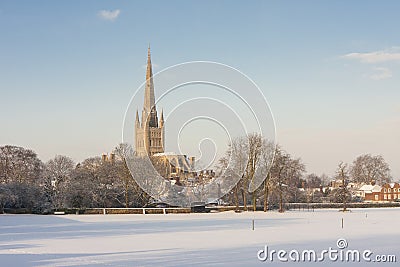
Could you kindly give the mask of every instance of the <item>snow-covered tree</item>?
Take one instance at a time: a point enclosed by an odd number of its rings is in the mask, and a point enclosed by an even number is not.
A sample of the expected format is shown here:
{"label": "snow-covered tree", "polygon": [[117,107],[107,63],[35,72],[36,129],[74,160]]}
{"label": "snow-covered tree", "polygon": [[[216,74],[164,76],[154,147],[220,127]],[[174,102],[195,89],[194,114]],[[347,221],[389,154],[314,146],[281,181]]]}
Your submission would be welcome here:
{"label": "snow-covered tree", "polygon": [[352,180],[356,182],[363,183],[370,183],[374,181],[380,184],[383,184],[391,181],[390,167],[389,166],[381,155],[373,156],[369,154],[365,154],[358,157],[353,161],[350,172]]}
{"label": "snow-covered tree", "polygon": [[71,177],[75,167],[75,164],[73,160],[66,156],[58,155],[51,159],[45,164],[45,172],[43,177],[43,181],[42,185],[47,196],[50,200],[52,204],[53,208],[58,209],[65,208],[66,192],[69,186],[71,186]]}

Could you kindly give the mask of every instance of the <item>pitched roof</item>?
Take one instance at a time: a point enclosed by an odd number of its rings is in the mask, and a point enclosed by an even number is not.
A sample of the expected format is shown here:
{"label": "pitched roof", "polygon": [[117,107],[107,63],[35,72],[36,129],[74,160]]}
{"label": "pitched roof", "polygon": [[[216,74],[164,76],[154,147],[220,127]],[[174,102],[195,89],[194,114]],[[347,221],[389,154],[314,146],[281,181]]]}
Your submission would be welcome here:
{"label": "pitched roof", "polygon": [[369,193],[376,192],[380,192],[381,190],[381,186],[377,185],[372,185],[368,184],[370,185],[364,185],[358,190],[363,191]]}

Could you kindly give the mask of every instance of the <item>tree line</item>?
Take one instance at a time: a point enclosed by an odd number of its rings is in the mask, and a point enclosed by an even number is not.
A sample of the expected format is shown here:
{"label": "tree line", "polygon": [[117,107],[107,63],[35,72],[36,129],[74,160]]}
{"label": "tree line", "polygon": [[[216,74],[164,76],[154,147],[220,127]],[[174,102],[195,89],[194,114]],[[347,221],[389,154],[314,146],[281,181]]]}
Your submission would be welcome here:
{"label": "tree line", "polygon": [[[38,213],[47,213],[57,210],[72,208],[105,208],[128,207],[142,207],[154,200],[136,184],[130,173],[124,156],[128,148],[126,144],[119,144],[113,151],[116,160],[105,160],[100,157],[92,157],[77,163],[67,156],[58,155],[43,164],[34,151],[21,147],[8,145],[0,147],[0,214],[5,209],[25,209],[29,212]],[[248,136],[235,139],[218,165],[220,169],[233,168],[243,170],[243,175],[234,188],[222,198],[224,202],[231,205],[243,206],[246,211],[250,206],[253,210],[262,205],[265,212],[272,207],[284,211],[284,203],[293,202],[315,202],[328,201],[333,202],[354,201],[345,186],[330,190],[321,188],[328,186],[329,178],[325,175],[307,174],[305,165],[300,158],[293,157],[279,145],[274,145],[255,133]],[[359,183],[383,183],[391,181],[390,169],[383,157],[366,154],[358,157],[351,164],[339,163],[337,172],[332,178],[343,181],[344,186],[352,181]],[[269,171],[264,173],[263,181],[254,188],[258,169],[264,169]]]}
{"label": "tree line", "polygon": [[0,147],[0,214],[5,208],[12,209],[25,209],[29,212],[38,213],[47,213],[57,210],[72,208],[137,207],[141,207],[147,204],[150,198],[135,182],[131,177],[124,158],[126,146],[122,144],[114,149],[116,160],[104,160],[100,157],[89,158],[77,164],[70,157],[58,155],[44,163],[39,159],[34,151],[20,147],[7,145]]}
{"label": "tree line", "polygon": [[[219,164],[222,170],[229,168],[229,161],[232,169],[245,169],[242,177],[230,193],[224,196],[225,201],[233,204],[238,208],[243,205],[244,210],[248,210],[250,205],[253,210],[262,205],[265,212],[270,208],[275,208],[282,212],[284,211],[284,203],[311,203],[326,202],[343,203],[344,210],[346,210],[346,203],[360,200],[352,195],[348,185],[352,182],[358,184],[369,184],[373,183],[382,184],[391,182],[390,168],[382,156],[366,154],[358,157],[350,164],[339,162],[335,174],[330,178],[326,175],[307,174],[305,165],[300,158],[294,157],[281,147],[270,142],[258,134],[250,134],[246,137],[240,137],[233,140],[225,156],[221,159]],[[268,169],[262,183],[259,187],[251,189],[251,185],[255,177],[257,168],[262,169],[263,167]],[[336,186],[330,186],[332,179],[336,181]]]}

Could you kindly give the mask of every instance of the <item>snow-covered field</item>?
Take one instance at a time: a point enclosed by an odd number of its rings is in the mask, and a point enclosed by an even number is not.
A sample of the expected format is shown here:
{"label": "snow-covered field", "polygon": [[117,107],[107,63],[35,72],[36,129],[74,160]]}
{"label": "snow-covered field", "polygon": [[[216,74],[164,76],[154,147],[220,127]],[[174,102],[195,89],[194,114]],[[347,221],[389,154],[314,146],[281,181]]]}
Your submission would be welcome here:
{"label": "snow-covered field", "polygon": [[[339,250],[336,243],[339,238],[345,238],[348,244],[347,249],[363,251],[372,250],[371,260],[378,254],[396,256],[397,263],[380,263],[384,266],[396,266],[400,260],[400,208],[388,208],[386,209],[356,209],[344,214],[335,210],[320,210],[313,212],[301,211],[291,211],[281,214],[274,212],[263,212],[192,214],[140,215],[73,215],[51,216],[23,215],[0,215],[0,266],[104,266],[265,266],[277,265],[284,266],[319,266],[323,264],[339,266],[347,265],[376,266],[377,262],[368,262],[344,263],[339,260],[332,262],[326,254],[324,262],[281,262],[275,257],[271,263],[270,258],[263,262],[258,259],[257,253],[267,245],[269,250],[297,250],[301,252],[307,249],[312,249],[319,252],[330,247]],[[255,229],[251,230],[253,218],[255,223]],[[341,225],[342,217],[344,224],[343,230]]]}

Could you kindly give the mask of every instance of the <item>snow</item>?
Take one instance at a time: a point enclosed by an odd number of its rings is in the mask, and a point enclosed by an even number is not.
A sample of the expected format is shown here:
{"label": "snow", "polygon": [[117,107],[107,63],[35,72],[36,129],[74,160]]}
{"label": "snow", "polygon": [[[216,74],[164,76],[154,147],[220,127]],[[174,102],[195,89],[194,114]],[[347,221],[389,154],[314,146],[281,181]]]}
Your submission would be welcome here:
{"label": "snow", "polygon": [[377,185],[362,185],[364,186],[360,187],[359,191],[362,191],[370,193],[375,192],[380,192],[381,190],[381,186]]}
{"label": "snow", "polygon": [[[332,247],[336,248],[336,241],[340,238],[346,238],[350,249],[371,250],[376,254],[395,255],[400,261],[400,208],[381,208],[379,209],[354,209],[350,212],[343,213],[333,209],[310,211],[291,211],[283,213],[271,212],[251,212],[237,213],[231,212],[200,214],[132,215],[63,215],[57,216],[21,215],[0,215],[0,266],[168,266],[264,266],[268,265],[321,266],[319,262],[262,262],[257,259],[257,252],[266,245],[271,249],[300,250],[309,249],[320,250]],[[343,266],[347,263],[333,262],[326,260],[323,264]],[[365,266],[365,262],[347,264]],[[256,228],[252,231],[252,219]],[[386,265],[396,265],[396,263],[386,263]]]}

